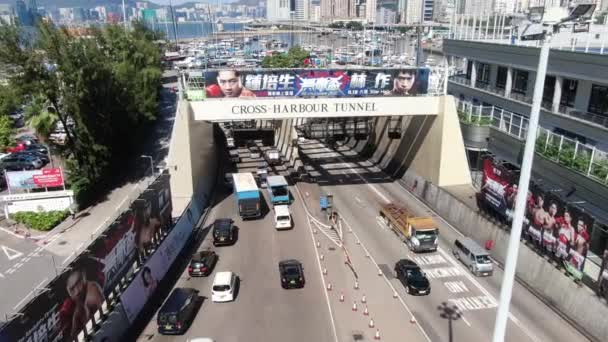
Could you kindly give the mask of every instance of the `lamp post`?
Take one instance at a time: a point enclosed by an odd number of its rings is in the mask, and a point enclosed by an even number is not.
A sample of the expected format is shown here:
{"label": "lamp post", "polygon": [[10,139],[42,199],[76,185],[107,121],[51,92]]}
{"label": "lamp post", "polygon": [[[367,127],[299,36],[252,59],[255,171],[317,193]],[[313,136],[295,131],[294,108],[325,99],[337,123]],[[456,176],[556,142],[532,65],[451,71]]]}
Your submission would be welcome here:
{"label": "lamp post", "polygon": [[151,176],[152,175],[153,177],[155,173],[154,171],[154,167],[153,158],[151,156],[147,155],[142,155],[139,157],[149,159],[150,163]]}

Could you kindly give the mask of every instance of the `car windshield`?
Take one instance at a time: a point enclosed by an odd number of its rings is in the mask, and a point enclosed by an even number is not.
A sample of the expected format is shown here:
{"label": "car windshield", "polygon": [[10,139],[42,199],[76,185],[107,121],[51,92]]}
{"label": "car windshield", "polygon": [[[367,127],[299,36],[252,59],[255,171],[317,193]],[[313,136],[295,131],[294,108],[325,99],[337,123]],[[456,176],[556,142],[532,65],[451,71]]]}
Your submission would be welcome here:
{"label": "car windshield", "polygon": [[230,226],[230,221],[226,220],[219,220],[215,223],[215,227],[213,228],[220,230],[227,230]]}
{"label": "car windshield", "polygon": [[290,216],[277,216],[277,221],[288,221],[290,220]]}
{"label": "car windshield", "polygon": [[420,270],[421,269],[414,268],[416,269],[408,269],[407,272],[408,276],[411,277],[416,278],[420,278],[424,276]]}
{"label": "car windshield", "polygon": [[280,187],[278,188],[272,188],[272,192],[273,196],[284,196],[288,195],[288,192],[286,188]]}
{"label": "car windshield", "polygon": [[436,234],[435,230],[429,230],[427,231],[416,231],[416,237],[419,239],[430,239],[435,237],[436,235]]}
{"label": "car windshield", "polygon": [[299,270],[297,266],[289,266],[285,267],[285,274],[288,275],[295,276],[299,275]]}
{"label": "car windshield", "polygon": [[222,292],[231,290],[229,285],[216,285],[214,286],[213,287],[213,291],[218,292]]}
{"label": "car windshield", "polygon": [[481,255],[483,256],[478,256],[476,257],[477,263],[482,264],[490,264],[491,262],[490,257],[486,255]]}

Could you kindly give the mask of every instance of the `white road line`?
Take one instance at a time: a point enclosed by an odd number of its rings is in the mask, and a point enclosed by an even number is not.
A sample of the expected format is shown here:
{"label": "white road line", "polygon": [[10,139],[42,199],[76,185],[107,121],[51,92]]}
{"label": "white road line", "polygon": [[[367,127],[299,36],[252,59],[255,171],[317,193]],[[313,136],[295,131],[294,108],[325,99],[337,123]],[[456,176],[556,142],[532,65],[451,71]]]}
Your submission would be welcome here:
{"label": "white road line", "polygon": [[[349,227],[355,237],[360,243],[361,247],[363,248],[367,255],[369,255],[372,262],[373,262],[377,269],[381,269],[373,256],[365,246],[352,227],[348,222],[342,215],[341,217],[342,221]],[[382,276],[389,287],[390,287],[394,294],[396,293],[399,300],[402,305],[410,315],[411,317],[415,317],[401,296],[396,290],[386,275],[382,271]],[[425,331],[420,324],[415,324],[420,330],[423,335],[427,340],[427,341],[431,342],[431,340]]]}
{"label": "white road line", "polygon": [[461,317],[460,317],[463,321],[466,324],[470,327],[472,326],[471,324],[461,312]]}
{"label": "white road line", "polygon": [[[444,251],[441,247],[438,247],[438,252],[444,255],[445,258],[449,260],[450,263],[459,268],[463,271],[463,275],[472,283],[485,295],[493,300],[498,303],[498,300],[483,287],[468,271],[465,267],[450,257],[448,253]],[[510,312],[509,311],[509,318],[531,339],[536,342],[540,342],[541,341]]]}
{"label": "white road line", "polygon": [[[320,260],[319,254],[316,246],[313,246],[315,252],[320,278],[322,282],[322,286],[326,301],[331,321],[332,330],[334,335],[334,341],[338,342],[337,327],[336,329],[335,321],[332,310],[328,293],[327,293],[325,281],[324,277],[322,274],[322,266]],[[305,204],[304,198],[302,196],[297,186],[295,188],[307,216],[306,219],[313,244],[314,245],[315,241],[314,235],[312,231],[312,227],[308,218],[309,214]]]}
{"label": "white road line", "polygon": [[63,260],[62,265],[63,265],[68,262],[71,258],[76,252],[76,250],[72,252]]}
{"label": "white road line", "polygon": [[[442,221],[445,225],[449,227],[455,232],[464,238],[465,235],[457,229],[435,211],[418,198],[412,193],[400,182],[396,181],[397,184],[405,190],[407,194],[417,202],[432,213],[438,219]],[[509,311],[509,317],[517,326],[521,328],[523,332],[534,341],[540,341],[522,322]],[[477,287],[486,295],[494,299],[498,304],[498,301],[476,280],[465,270],[465,276]],[[459,267],[464,268],[461,264],[456,262],[449,257],[448,253],[446,253],[440,248],[438,248],[438,251],[445,255],[448,260]]]}
{"label": "white road line", "polygon": [[16,310],[29,296],[45,282],[49,279],[48,278],[44,278],[39,284],[34,287],[34,290],[32,290],[25,296],[15,305],[13,309]]}

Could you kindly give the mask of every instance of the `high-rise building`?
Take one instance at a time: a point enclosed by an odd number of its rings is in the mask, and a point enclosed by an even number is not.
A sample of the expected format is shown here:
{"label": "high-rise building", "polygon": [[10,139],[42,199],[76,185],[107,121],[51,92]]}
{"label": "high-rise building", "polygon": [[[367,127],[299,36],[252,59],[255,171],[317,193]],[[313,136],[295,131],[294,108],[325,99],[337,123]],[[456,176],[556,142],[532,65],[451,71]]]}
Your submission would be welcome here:
{"label": "high-rise building", "polygon": [[13,24],[14,22],[14,16],[13,7],[9,4],[0,4],[0,21],[1,21],[8,24]]}
{"label": "high-rise building", "polygon": [[267,0],[267,19],[271,21],[278,20],[287,20],[291,19],[290,13],[291,9],[291,2],[294,0]]}
{"label": "high-rise building", "polygon": [[32,22],[30,14],[28,10],[24,1],[22,0],[17,0],[15,3],[15,13],[18,20],[21,25],[26,26],[31,26]]}
{"label": "high-rise building", "polygon": [[310,18],[310,0],[291,0],[294,1],[295,13],[294,19],[297,20],[309,20]]}
{"label": "high-rise building", "polygon": [[388,25],[395,24],[396,22],[397,12],[394,10],[384,7],[379,7],[377,10],[376,19],[375,23],[378,25]]}
{"label": "high-rise building", "polygon": [[421,15],[422,17],[422,22],[428,22],[433,20],[434,0],[408,0],[406,3],[406,10],[405,14],[406,18],[404,24],[413,24],[421,22]]}
{"label": "high-rise building", "polygon": [[377,4],[376,0],[366,0],[366,4],[365,10],[366,8],[365,14],[365,18],[367,22],[376,22],[377,16]]}
{"label": "high-rise building", "polygon": [[357,13],[359,8],[364,4],[362,0],[321,0],[321,14],[322,20],[330,20],[328,21],[339,19],[350,19],[358,17]]}
{"label": "high-rise building", "polygon": [[321,8],[320,4],[311,4],[310,9],[310,18],[309,20],[313,22],[320,22],[321,20]]}
{"label": "high-rise building", "polygon": [[[463,9],[462,14],[469,16],[483,16],[488,15],[494,12],[494,5],[495,7],[494,1],[482,0],[462,0],[464,5]],[[510,4],[505,4],[505,9]]]}

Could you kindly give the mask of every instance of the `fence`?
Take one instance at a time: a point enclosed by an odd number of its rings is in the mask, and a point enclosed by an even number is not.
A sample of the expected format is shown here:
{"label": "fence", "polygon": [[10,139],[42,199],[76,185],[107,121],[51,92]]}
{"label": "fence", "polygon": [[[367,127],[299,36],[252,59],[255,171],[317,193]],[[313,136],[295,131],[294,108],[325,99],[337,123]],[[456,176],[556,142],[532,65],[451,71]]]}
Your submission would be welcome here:
{"label": "fence", "polygon": [[[536,152],[544,157],[600,183],[608,186],[608,153],[595,147],[553,132],[543,127],[539,127],[536,140]],[[481,126],[488,126],[521,140],[525,140],[529,123],[527,117],[493,106],[474,105],[469,102],[457,100],[457,108],[461,122]]]}

